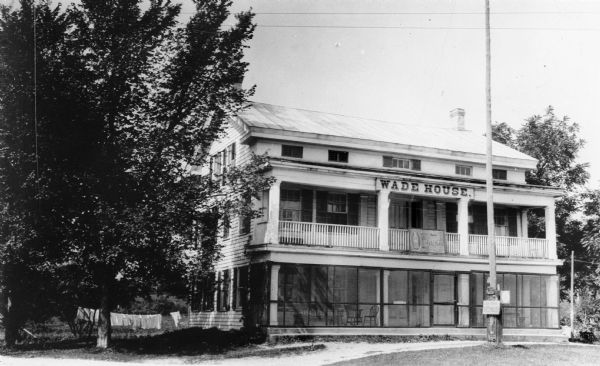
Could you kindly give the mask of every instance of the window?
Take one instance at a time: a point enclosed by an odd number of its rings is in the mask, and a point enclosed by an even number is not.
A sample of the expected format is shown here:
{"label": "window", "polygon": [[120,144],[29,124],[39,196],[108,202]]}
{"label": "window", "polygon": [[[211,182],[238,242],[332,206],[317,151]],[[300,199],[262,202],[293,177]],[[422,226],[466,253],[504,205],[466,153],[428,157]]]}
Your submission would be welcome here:
{"label": "window", "polygon": [[[252,212],[250,211],[251,212],[246,212],[240,215],[239,217],[239,221],[238,225],[239,229],[239,233],[240,235],[244,235],[250,233],[251,229],[252,219]],[[251,201],[249,198],[246,202],[246,206],[249,209],[253,208],[252,207]]]}
{"label": "window", "polygon": [[346,151],[329,150],[329,161],[347,163],[348,161],[348,152]]}
{"label": "window", "polygon": [[472,174],[472,166],[458,165],[456,165],[456,168],[455,173],[458,175],[471,176]]}
{"label": "window", "polygon": [[421,170],[421,161],[417,159],[411,159],[403,158],[388,156],[383,156],[383,165],[384,167],[404,169]]}
{"label": "window", "polygon": [[227,270],[220,272],[220,279],[218,299],[218,311],[227,311],[230,309],[229,304],[229,288],[230,284],[229,284],[231,276],[231,270]]}
{"label": "window", "polygon": [[248,267],[244,266],[235,269],[234,274],[233,287],[233,309],[239,310],[244,308],[247,303],[246,299],[247,295],[248,277]]}
{"label": "window", "polygon": [[492,173],[493,177],[493,179],[503,180],[507,180],[507,170],[499,169],[493,169]]}
{"label": "window", "polygon": [[215,272],[211,272],[206,275],[195,282],[195,289],[192,295],[192,300],[190,305],[193,310],[208,311],[214,311],[215,280]]}
{"label": "window", "polygon": [[342,193],[329,193],[328,195],[327,208],[327,212],[334,213],[347,213],[347,198],[346,194]]}
{"label": "window", "polygon": [[230,222],[229,215],[224,215],[223,220],[223,238],[226,239],[229,237],[230,229]]}
{"label": "window", "polygon": [[301,214],[302,210],[301,199],[301,190],[281,189],[281,200],[280,219],[284,221],[301,221]]}
{"label": "window", "polygon": [[230,166],[235,166],[236,154],[236,144],[234,143],[227,148],[228,153],[229,165]]}
{"label": "window", "polygon": [[303,156],[303,148],[302,146],[282,145],[282,151],[281,155],[285,157],[300,158],[304,157]]}

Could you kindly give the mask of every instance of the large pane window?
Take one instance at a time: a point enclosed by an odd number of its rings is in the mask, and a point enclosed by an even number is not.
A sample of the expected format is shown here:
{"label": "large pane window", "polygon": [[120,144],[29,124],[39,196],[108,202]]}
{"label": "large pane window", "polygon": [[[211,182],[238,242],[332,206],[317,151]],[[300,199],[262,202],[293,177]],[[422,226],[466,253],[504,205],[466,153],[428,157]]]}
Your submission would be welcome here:
{"label": "large pane window", "polygon": [[[503,326],[507,328],[558,328],[558,277],[545,275],[505,274],[498,274],[498,283],[501,289],[510,293],[510,303],[502,305],[502,316]],[[482,304],[484,297],[487,277],[482,273],[472,273],[471,278],[471,293],[472,297],[471,316],[471,326],[485,326],[485,319],[482,313]]]}
{"label": "large pane window", "polygon": [[409,310],[409,326],[412,327],[430,326],[430,272],[421,272],[411,271],[409,274],[409,299],[410,303]]}

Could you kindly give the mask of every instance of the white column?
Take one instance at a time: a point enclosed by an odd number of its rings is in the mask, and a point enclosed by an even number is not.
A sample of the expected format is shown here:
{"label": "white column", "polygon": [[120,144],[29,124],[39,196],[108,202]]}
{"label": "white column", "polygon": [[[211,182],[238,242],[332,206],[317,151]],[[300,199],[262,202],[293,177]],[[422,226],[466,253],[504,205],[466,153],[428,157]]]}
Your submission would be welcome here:
{"label": "white column", "polygon": [[557,259],[556,236],[555,213],[554,201],[545,207],[545,224],[546,238],[548,241],[548,253],[550,259]]}
{"label": "white column", "polygon": [[465,197],[466,198],[460,198],[458,202],[458,223],[459,245],[459,251],[460,255],[469,255],[469,246],[468,242],[469,238],[468,221],[468,207],[469,199]]}
{"label": "white column", "polygon": [[528,238],[528,209],[523,209],[521,213],[521,221],[522,237],[524,238]]}
{"label": "white column", "polygon": [[278,264],[271,264],[270,283],[270,294],[269,317],[271,326],[278,326],[278,303],[277,305],[278,297],[278,281],[280,265]]}
{"label": "white column", "polygon": [[389,302],[389,279],[390,271],[388,270],[383,270],[383,306],[382,310],[383,312],[383,326],[387,326],[389,323],[389,311],[388,306],[384,305]]}
{"label": "white column", "polygon": [[281,182],[279,181],[275,181],[269,190],[269,220],[267,224],[267,228],[265,238],[265,243],[275,244],[279,244],[279,222],[280,200],[280,188]]}
{"label": "white column", "polygon": [[389,190],[380,190],[378,193],[378,213],[377,217],[378,221],[378,227],[380,231],[379,236],[379,246],[381,251],[389,251],[389,244],[388,240],[389,236]]}

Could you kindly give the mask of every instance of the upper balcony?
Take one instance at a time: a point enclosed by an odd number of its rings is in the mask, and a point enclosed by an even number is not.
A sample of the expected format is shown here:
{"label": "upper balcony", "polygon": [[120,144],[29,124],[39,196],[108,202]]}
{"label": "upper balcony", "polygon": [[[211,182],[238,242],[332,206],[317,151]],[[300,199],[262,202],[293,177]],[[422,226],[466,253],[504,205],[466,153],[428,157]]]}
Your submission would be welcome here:
{"label": "upper balcony", "polygon": [[[350,248],[373,250],[380,250],[381,246],[380,228],[374,227],[313,223],[290,221],[280,221],[278,230],[279,244],[290,245],[301,245],[313,247]],[[440,231],[415,229],[388,229],[388,245],[389,251],[419,254],[433,254],[460,255],[460,234]],[[502,236],[495,236],[496,255],[500,257],[525,258],[549,258],[548,239]],[[487,235],[480,235],[468,234],[468,255],[483,256],[488,256]]]}
{"label": "upper balcony", "polygon": [[[253,244],[266,243],[284,245],[356,249],[426,255],[474,256],[481,257],[488,255],[487,222],[484,202],[473,202],[469,197],[446,198],[440,199],[415,195],[390,194],[358,192],[329,191],[325,188],[301,186],[285,183],[270,190],[268,219],[256,225]],[[548,238],[528,238],[527,207],[511,207],[498,205],[495,210],[495,237],[496,255],[500,257],[517,258],[556,259],[556,251],[552,235]],[[553,217],[553,208],[546,210],[549,217]]]}

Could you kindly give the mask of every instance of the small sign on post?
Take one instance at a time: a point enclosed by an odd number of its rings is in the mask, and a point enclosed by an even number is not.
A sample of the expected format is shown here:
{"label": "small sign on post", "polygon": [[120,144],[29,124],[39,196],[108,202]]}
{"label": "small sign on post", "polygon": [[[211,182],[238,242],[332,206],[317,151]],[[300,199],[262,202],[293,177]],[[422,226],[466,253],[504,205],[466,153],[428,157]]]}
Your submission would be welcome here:
{"label": "small sign on post", "polygon": [[498,300],[484,300],[483,303],[483,314],[486,315],[499,315],[500,313],[500,301]]}
{"label": "small sign on post", "polygon": [[506,290],[502,290],[500,294],[500,300],[501,304],[510,304],[510,291]]}

